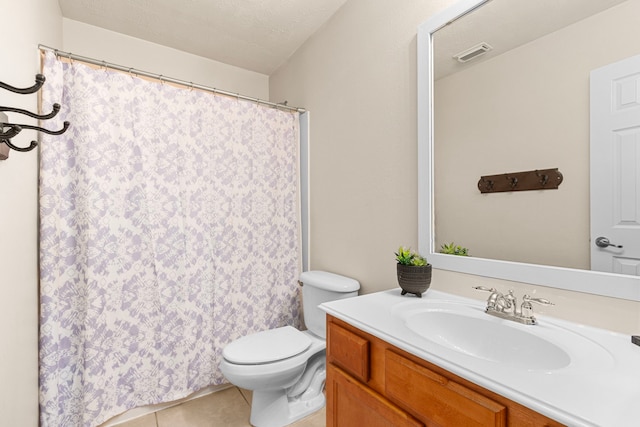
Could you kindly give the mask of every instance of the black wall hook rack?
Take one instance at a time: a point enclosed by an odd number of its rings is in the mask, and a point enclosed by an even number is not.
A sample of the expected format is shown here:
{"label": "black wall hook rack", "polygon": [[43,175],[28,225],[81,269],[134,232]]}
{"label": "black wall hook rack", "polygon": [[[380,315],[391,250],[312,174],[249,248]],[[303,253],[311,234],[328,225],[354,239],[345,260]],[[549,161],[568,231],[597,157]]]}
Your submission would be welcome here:
{"label": "black wall hook rack", "polygon": [[544,169],[520,172],[506,173],[494,175],[482,176],[478,182],[477,186],[481,193],[491,193],[517,191],[538,190],[557,189],[563,180],[563,174],[556,168],[552,169]]}
{"label": "black wall hook rack", "polygon": [[[28,147],[21,147],[14,144],[11,139],[17,135],[24,129],[29,129],[34,130],[52,135],[60,135],[64,133],[70,125],[69,121],[65,121],[62,129],[53,131],[37,126],[23,124],[9,123],[7,115],[3,112],[11,112],[25,115],[40,120],[47,120],[56,116],[62,107],[58,103],[52,105],[52,112],[45,114],[37,114],[23,109],[6,106],[0,106],[0,160],[8,159],[9,149],[20,152],[25,152],[33,150],[37,146],[37,142],[32,140]],[[37,92],[43,85],[46,79],[44,75],[40,74],[36,74],[35,79],[35,84],[27,88],[19,88],[0,82],[0,88],[19,94],[31,94]]]}

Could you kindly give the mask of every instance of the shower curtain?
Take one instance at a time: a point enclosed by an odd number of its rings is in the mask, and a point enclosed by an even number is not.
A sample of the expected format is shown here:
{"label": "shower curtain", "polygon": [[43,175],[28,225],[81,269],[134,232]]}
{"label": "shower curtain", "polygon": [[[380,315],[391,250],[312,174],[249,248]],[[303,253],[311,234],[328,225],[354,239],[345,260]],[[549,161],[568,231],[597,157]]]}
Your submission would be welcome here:
{"label": "shower curtain", "polygon": [[218,369],[222,349],[229,341],[252,332],[285,325],[300,326],[298,279],[300,270],[298,156],[299,127],[298,114],[187,88],[181,88],[75,62],[65,63],[49,52],[44,55],[43,110],[49,112],[54,101],[63,105],[58,117],[46,123],[52,129],[68,119],[72,127],[63,135],[41,137],[40,196],[40,405],[42,427],[95,426],[132,407],[179,399],[206,386],[226,382]]}

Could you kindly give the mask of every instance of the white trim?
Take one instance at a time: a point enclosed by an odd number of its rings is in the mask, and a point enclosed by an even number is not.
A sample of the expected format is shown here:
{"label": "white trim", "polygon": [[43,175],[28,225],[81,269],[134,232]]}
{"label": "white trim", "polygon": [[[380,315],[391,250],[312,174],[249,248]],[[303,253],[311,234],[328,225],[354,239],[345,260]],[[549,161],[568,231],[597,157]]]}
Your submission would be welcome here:
{"label": "white trim", "polygon": [[301,222],[302,267],[302,271],[309,271],[310,243],[309,235],[310,231],[310,113],[307,111],[299,115],[300,125],[300,174]]}

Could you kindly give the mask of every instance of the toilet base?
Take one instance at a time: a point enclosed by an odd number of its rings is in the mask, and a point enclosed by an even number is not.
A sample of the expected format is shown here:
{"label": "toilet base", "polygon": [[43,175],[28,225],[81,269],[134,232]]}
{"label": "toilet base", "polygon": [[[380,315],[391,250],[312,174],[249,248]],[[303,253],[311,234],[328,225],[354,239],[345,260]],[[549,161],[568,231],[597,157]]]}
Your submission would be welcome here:
{"label": "toilet base", "polygon": [[[310,393],[306,392],[296,398],[288,397],[285,390],[265,391],[253,391],[252,403],[250,419],[251,425],[257,427],[283,427],[303,418],[323,408],[326,402],[325,396],[323,392],[324,387],[324,371],[322,374],[322,386],[319,387],[319,392]],[[315,381],[319,380],[316,376]]]}

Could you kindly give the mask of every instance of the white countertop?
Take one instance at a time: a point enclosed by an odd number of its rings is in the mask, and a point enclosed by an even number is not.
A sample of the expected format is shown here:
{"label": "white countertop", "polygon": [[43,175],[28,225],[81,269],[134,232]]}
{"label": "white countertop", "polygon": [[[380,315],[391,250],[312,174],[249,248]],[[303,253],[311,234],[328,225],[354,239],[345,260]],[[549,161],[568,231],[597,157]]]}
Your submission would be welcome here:
{"label": "white countertop", "polygon": [[477,301],[430,289],[420,298],[410,295],[401,296],[399,288],[387,291],[325,303],[320,306],[325,312],[429,362],[433,363],[459,376],[506,397],[546,416],[572,427],[587,426],[615,427],[640,426],[640,415],[636,409],[640,404],[640,346],[632,344],[630,336],[538,315],[538,325],[527,326],[489,316],[497,323],[504,323],[536,335],[553,337],[555,331],[585,338],[596,351],[580,351],[568,347],[572,341],[560,342],[573,359],[568,366],[553,370],[529,370],[525,368],[483,359],[448,348],[413,332],[406,324],[406,313],[419,311],[423,307],[436,303],[457,304],[484,311],[484,303]]}

